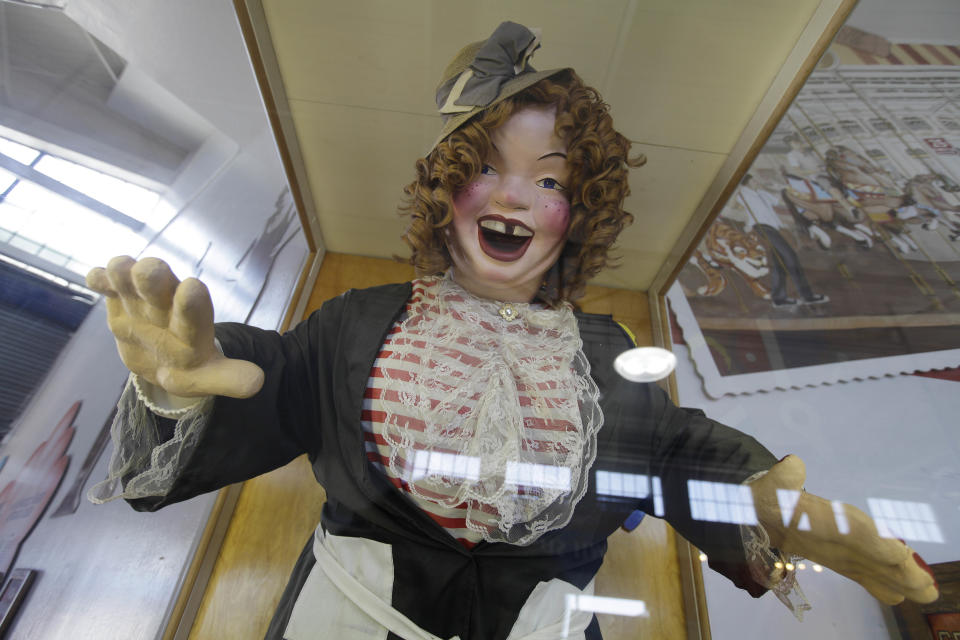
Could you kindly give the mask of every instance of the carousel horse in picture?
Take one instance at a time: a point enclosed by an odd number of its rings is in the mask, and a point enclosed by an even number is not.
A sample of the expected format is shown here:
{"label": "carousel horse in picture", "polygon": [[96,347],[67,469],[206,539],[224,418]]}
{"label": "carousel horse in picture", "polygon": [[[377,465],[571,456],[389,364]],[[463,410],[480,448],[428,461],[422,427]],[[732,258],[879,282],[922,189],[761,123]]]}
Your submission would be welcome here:
{"label": "carousel horse in picture", "polygon": [[823,228],[831,229],[838,233],[848,236],[864,249],[870,249],[873,244],[871,230],[864,223],[863,214],[844,198],[842,186],[838,184],[830,176],[822,175],[812,179],[793,175],[784,168],[780,169],[789,186],[781,190],[781,198],[801,228],[825,250],[831,249],[832,239]]}
{"label": "carousel horse in picture", "polygon": [[770,272],[767,254],[759,236],[754,232],[746,233],[720,217],[710,227],[690,262],[701,271],[707,281],[704,285],[697,288],[697,294],[703,296],[716,296],[724,290],[727,284],[727,272],[737,272],[758,298],[770,299],[770,289],[761,279],[766,277]]}
{"label": "carousel horse in picture", "polygon": [[907,232],[907,222],[923,222],[923,216],[918,212],[910,195],[898,186],[888,174],[861,155],[844,146],[837,146],[829,149],[825,155],[827,172],[845,191],[848,197],[857,203],[857,207],[878,227],[886,231],[892,244],[903,254],[920,249]]}
{"label": "carousel horse in picture", "polygon": [[910,179],[905,186],[905,190],[915,202],[916,209],[928,212],[932,219],[924,224],[924,228],[935,229],[941,222],[948,231],[950,240],[955,242],[960,236],[960,205],[950,203],[935,183],[942,178],[934,174],[920,174]]}

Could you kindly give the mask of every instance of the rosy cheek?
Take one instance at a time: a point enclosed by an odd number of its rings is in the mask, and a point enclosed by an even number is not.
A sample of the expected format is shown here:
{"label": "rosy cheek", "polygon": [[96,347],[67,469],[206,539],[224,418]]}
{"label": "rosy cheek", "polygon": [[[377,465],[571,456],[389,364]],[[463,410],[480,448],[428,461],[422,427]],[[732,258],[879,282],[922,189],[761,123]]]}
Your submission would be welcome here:
{"label": "rosy cheek", "polygon": [[553,199],[544,203],[541,208],[540,222],[539,226],[545,230],[558,235],[566,232],[569,223],[570,215],[570,208],[569,203],[564,199]]}
{"label": "rosy cheek", "polygon": [[455,212],[463,214],[471,214],[486,203],[489,188],[480,181],[476,181],[467,185],[455,193],[453,200]]}

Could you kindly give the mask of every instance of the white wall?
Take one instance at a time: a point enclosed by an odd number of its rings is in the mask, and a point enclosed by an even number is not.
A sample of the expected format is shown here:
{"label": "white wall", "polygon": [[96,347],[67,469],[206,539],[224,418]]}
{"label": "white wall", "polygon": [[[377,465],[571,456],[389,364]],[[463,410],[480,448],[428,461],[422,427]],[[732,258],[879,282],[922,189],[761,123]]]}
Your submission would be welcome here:
{"label": "white wall", "polygon": [[[703,392],[685,347],[674,347],[680,361],[677,374],[682,405],[702,408],[709,416],[754,436],[778,457],[792,453],[802,457],[808,469],[806,490],[833,499],[841,499],[868,512],[867,497],[929,503],[936,515],[945,543],[906,541],[930,563],[957,560],[960,541],[960,435],[956,428],[960,404],[960,383],[913,376],[900,376],[795,390],[732,396],[712,401]],[[785,640],[817,638],[888,638],[888,627],[884,618],[890,611],[855,584],[828,571],[814,573],[810,568],[799,572],[802,587],[814,607],[800,624],[771,593],[756,601],[730,585],[726,579],[706,569],[704,575],[711,626],[714,638],[764,639],[772,636]]]}

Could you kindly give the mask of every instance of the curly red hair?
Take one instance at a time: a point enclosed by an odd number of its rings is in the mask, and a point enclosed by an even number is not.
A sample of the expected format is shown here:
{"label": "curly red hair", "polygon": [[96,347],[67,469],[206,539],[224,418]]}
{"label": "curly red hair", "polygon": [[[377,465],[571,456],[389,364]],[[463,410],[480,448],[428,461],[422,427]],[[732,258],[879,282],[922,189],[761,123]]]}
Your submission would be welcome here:
{"label": "curly red hair", "polygon": [[633,216],[622,208],[628,192],[628,168],[643,165],[644,156],[629,157],[630,141],[614,129],[608,106],[596,90],[585,85],[574,71],[566,70],[540,82],[478,114],[438,144],[428,156],[416,161],[416,179],[404,188],[407,200],[400,210],[411,218],[403,238],[412,251],[409,261],[419,276],[444,272],[452,263],[445,241],[445,229],[453,219],[452,195],[477,177],[491,150],[490,132],[504,123],[514,113],[528,106],[554,105],[557,113],[555,129],[559,138],[565,141],[570,172],[566,192],[570,202],[571,219],[566,243],[558,260],[545,276],[538,298],[551,305],[581,297],[588,280],[613,262],[609,252],[622,229],[633,221]]}

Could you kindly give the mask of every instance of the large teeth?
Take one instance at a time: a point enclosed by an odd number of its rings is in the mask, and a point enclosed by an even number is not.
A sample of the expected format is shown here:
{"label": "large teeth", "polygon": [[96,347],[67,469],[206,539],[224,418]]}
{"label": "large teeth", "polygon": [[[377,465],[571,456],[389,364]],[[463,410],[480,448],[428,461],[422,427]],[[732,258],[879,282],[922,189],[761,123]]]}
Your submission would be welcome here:
{"label": "large teeth", "polygon": [[479,223],[481,227],[498,233],[507,234],[507,225],[503,221],[497,220],[487,219],[489,220],[483,220]]}
{"label": "large teeth", "polygon": [[512,235],[518,237],[529,237],[533,235],[533,232],[519,225],[505,222],[500,220],[492,219],[487,219],[480,222],[481,227],[495,232],[507,235]]}

